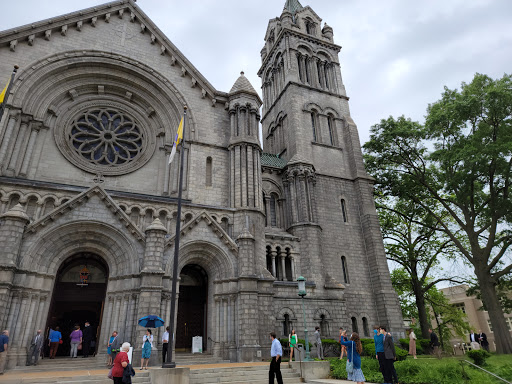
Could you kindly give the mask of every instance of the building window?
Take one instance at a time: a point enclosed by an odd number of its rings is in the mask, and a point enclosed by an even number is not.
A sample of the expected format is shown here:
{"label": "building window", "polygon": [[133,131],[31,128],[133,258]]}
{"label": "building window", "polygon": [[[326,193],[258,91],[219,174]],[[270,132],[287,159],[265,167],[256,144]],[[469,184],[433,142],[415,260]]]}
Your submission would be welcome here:
{"label": "building window", "polygon": [[271,194],[270,197],[270,219],[271,217],[270,223],[272,227],[276,227],[277,226],[276,213],[276,199],[274,194]]}
{"label": "building window", "polygon": [[465,314],[466,314],[465,305],[464,303],[457,303],[453,305],[455,308],[461,311]]}
{"label": "building window", "polygon": [[212,159],[211,157],[207,157],[206,162],[206,186],[212,186]]}
{"label": "building window", "polygon": [[290,316],[287,314],[284,315],[283,328],[283,335],[286,336],[290,334],[291,332],[292,326],[291,328]]}
{"label": "building window", "polygon": [[314,110],[312,113],[311,111],[311,122],[313,137],[313,141],[316,142],[317,142],[317,137],[316,120],[316,114]]}
{"label": "building window", "polygon": [[301,60],[301,56],[299,55],[297,56],[298,68],[299,74],[299,78],[301,82],[304,82],[302,69]]}
{"label": "building window", "polygon": [[325,86],[328,90],[329,88],[329,75],[330,67],[326,64],[324,68],[325,80]]}
{"label": "building window", "polygon": [[341,202],[341,207],[343,219],[343,222],[347,222],[348,221],[347,219],[346,204],[344,199],[342,199]]}
{"label": "building window", "polygon": [[334,126],[333,123],[333,119],[332,115],[328,115],[327,119],[328,127],[330,142],[331,145],[334,145],[334,141],[333,130]]}
{"label": "building window", "polygon": [[320,316],[320,329],[321,335],[327,336],[329,333],[329,329],[328,322],[326,319],[325,313]]}
{"label": "building window", "polygon": [[368,322],[366,317],[363,317],[362,319],[363,325],[363,329],[364,335],[365,337],[369,337],[369,333]]}
{"label": "building window", "polygon": [[272,253],[271,248],[272,247],[268,246],[266,248],[266,258],[267,270],[273,275],[274,275],[273,270]]}
{"label": "building window", "polygon": [[341,260],[343,273],[344,283],[349,283],[348,274],[348,272],[346,258],[345,256],[341,256]]}
{"label": "building window", "polygon": [[310,77],[310,59],[308,58],[306,58],[305,63],[305,68],[306,82],[309,84],[311,84]]}
{"label": "building window", "polygon": [[357,321],[358,320],[354,317],[351,318],[352,324],[352,332],[354,332],[359,333]]}

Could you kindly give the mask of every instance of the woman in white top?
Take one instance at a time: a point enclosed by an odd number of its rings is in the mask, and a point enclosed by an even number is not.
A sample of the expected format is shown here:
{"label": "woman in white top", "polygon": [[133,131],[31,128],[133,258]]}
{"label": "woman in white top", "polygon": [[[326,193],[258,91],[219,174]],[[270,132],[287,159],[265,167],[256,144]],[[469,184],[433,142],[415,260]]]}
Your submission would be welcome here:
{"label": "woman in white top", "polygon": [[151,351],[153,347],[153,337],[152,333],[150,329],[147,329],[146,335],[143,336],[142,353],[141,366],[140,370],[144,369],[144,362],[146,363],[145,366],[146,371],[148,366],[151,353]]}
{"label": "woman in white top", "polygon": [[412,328],[410,329],[409,330],[409,354],[413,356],[414,359],[417,359],[416,354],[416,336]]}

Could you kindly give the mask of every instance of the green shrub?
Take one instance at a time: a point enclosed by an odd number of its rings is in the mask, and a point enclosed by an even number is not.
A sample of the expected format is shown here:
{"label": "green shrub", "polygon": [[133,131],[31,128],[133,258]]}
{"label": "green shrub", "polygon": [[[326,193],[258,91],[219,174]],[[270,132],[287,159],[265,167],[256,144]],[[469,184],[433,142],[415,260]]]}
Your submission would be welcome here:
{"label": "green shrub", "polygon": [[492,355],[488,352],[482,349],[478,350],[472,350],[468,352],[468,356],[473,360],[475,364],[481,366],[485,364],[485,360],[491,356]]}
{"label": "green shrub", "polygon": [[421,349],[425,354],[429,352],[430,350],[430,340],[428,339],[417,339],[416,342],[417,348],[417,352],[421,347]]}
{"label": "green shrub", "polygon": [[376,354],[375,350],[375,346],[374,343],[367,343],[363,344],[363,356],[367,356],[370,357],[375,358]]}
{"label": "green shrub", "polygon": [[402,348],[407,350],[409,349],[410,341],[407,337],[407,340],[406,338],[402,338],[398,340],[400,341],[399,342],[402,347]]}
{"label": "green shrub", "polygon": [[402,361],[406,359],[408,355],[408,351],[405,350],[401,348],[395,346],[395,352],[397,361]]}

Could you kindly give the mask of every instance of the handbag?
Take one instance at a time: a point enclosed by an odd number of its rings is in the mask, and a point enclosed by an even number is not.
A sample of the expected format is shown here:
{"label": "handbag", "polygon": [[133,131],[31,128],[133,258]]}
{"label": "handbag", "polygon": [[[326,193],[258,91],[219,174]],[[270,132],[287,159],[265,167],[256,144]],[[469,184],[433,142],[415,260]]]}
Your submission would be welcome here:
{"label": "handbag", "polygon": [[355,346],[355,344],[353,341],[352,348],[352,356],[351,361],[347,361],[349,360],[347,358],[346,369],[346,370],[348,374],[352,374],[354,370],[353,361],[353,354]]}
{"label": "handbag", "polygon": [[59,341],[59,344],[63,344],[63,340],[61,338]]}
{"label": "handbag", "polygon": [[82,343],[81,341],[77,347],[77,350],[82,350]]}
{"label": "handbag", "polygon": [[109,371],[107,377],[112,380],[113,380],[113,376],[112,372],[113,368],[112,366]]}

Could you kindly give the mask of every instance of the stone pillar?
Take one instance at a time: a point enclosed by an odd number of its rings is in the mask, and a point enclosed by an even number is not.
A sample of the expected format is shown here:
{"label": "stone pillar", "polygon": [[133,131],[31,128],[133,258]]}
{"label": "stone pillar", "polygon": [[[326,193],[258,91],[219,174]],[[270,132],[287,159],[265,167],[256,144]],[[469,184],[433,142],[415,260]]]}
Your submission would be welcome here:
{"label": "stone pillar", "polygon": [[291,265],[291,269],[292,281],[295,281],[297,277],[295,273],[295,258],[292,256],[290,256]]}
{"label": "stone pillar", "polygon": [[26,177],[28,170],[29,165],[32,158],[33,152],[37,137],[41,127],[42,123],[32,123],[30,134],[28,141],[27,149],[26,149],[19,175],[23,177]]}
{"label": "stone pillar", "polygon": [[31,120],[31,117],[27,115],[22,115],[20,127],[17,133],[16,138],[14,142],[14,147],[10,159],[8,166],[5,173],[9,176],[15,176],[16,172],[17,164],[19,155],[26,143],[25,137],[28,126]]}
{"label": "stone pillar", "polygon": [[281,268],[282,274],[281,272],[280,280],[282,281],[286,281],[286,272],[285,259],[285,255],[283,254],[280,255]]}
{"label": "stone pillar", "polygon": [[31,336],[34,334],[35,336],[34,325],[34,315],[37,315],[36,310],[36,306],[39,301],[39,297],[35,294],[30,296],[28,308],[29,308],[28,317],[27,321],[23,329],[23,333],[21,339],[21,346],[29,346]]}
{"label": "stone pillar", "polygon": [[297,198],[295,178],[293,175],[289,175],[288,179],[288,183],[290,192],[290,205],[291,217],[292,219],[290,224],[298,223],[299,219],[299,218],[297,210]]}
{"label": "stone pillar", "polygon": [[241,180],[241,207],[247,207],[247,196],[248,198],[247,191],[247,150],[248,146],[246,145],[242,145],[241,148],[241,156],[240,154],[241,162],[240,166]]}
{"label": "stone pillar", "polygon": [[112,333],[115,329],[111,329],[111,325],[112,315],[114,307],[114,300],[113,295],[107,294],[105,304],[105,309],[102,321],[101,334],[101,338],[102,340],[98,347],[102,346],[106,346]]}
{"label": "stone pillar", "polygon": [[[253,159],[253,148],[250,144],[247,147],[247,154],[246,158],[247,162],[246,164],[247,168],[247,205],[250,209],[255,207],[255,198],[254,179],[255,179]],[[251,116],[253,115],[251,112]]]}
{"label": "stone pillar", "polygon": [[7,322],[6,329],[11,332],[12,332],[14,325],[15,327],[15,322],[17,319],[17,315],[19,311],[19,304],[21,296],[21,293],[18,291],[14,291],[12,294],[12,298],[10,307],[9,308],[9,313],[7,318]]}
{"label": "stone pillar", "polygon": [[18,315],[15,321],[14,321],[12,330],[10,334],[10,342],[13,347],[19,347],[21,344],[23,335],[23,331],[26,326],[26,316],[27,308],[29,304],[29,295],[25,292],[21,292],[21,303]]}
{"label": "stone pillar", "polygon": [[168,194],[169,196],[169,180],[171,168],[171,164],[169,164],[168,158],[170,154],[166,151],[164,152],[165,156],[165,166],[163,195],[167,196]]}
{"label": "stone pillar", "polygon": [[0,148],[0,164],[7,164],[6,157],[7,151],[16,125],[17,125],[20,115],[20,110],[13,110],[9,112],[9,117],[6,130],[1,143]]}
{"label": "stone pillar", "polygon": [[113,313],[111,327],[115,328],[111,331],[116,331],[118,332],[120,336],[124,337],[125,336],[121,334],[123,330],[119,328],[119,318],[121,301],[121,297],[117,296],[114,296],[114,311]]}
{"label": "stone pillar", "polygon": [[272,263],[272,274],[276,279],[277,277],[276,259],[276,251],[272,251],[271,253]]}

